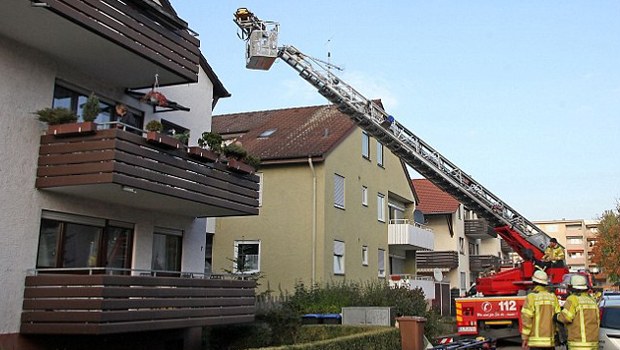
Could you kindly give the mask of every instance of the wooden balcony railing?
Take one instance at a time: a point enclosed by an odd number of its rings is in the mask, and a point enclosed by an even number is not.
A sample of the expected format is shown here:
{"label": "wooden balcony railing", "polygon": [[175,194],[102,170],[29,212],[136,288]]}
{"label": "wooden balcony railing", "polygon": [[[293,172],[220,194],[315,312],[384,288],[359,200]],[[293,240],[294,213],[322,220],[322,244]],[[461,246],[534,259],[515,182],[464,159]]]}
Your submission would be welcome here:
{"label": "wooden balcony railing", "polygon": [[200,162],[190,157],[184,148],[170,150],[150,144],[141,136],[115,128],[97,131],[90,135],[70,137],[56,137],[48,134],[41,137],[36,185],[40,189],[50,189],[56,192],[144,209],[200,217],[211,216],[258,215],[258,202],[259,178],[255,175],[236,173],[227,169],[224,164]]}
{"label": "wooden balcony railing", "polygon": [[222,279],[179,277],[155,277],[151,276],[56,274],[26,276],[21,326],[21,334],[73,334],[96,335],[172,329],[253,322],[255,313],[255,281],[239,279]]}
{"label": "wooden balcony railing", "polygon": [[416,267],[419,269],[431,269],[435,268],[452,269],[458,267],[458,252],[454,251],[416,251]]}
{"label": "wooden balcony railing", "polygon": [[501,263],[500,257],[492,255],[470,255],[469,260],[470,268],[471,272],[481,272],[491,268],[497,271],[499,270]]}
{"label": "wooden balcony railing", "polygon": [[465,235],[471,238],[477,238],[482,239],[493,238],[497,237],[497,234],[491,226],[489,226],[488,221],[484,219],[469,219],[464,221],[464,231]]}

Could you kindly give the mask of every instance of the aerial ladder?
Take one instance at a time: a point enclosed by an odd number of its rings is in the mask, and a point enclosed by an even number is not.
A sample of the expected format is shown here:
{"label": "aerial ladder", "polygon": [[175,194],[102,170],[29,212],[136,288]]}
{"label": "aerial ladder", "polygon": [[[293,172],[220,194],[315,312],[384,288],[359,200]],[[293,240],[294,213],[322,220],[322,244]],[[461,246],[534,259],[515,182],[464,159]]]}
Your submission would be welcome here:
{"label": "aerial ladder", "polygon": [[[240,29],[239,37],[246,41],[246,69],[268,70],[278,57],[296,71],[322,95],[356,123],[362,129],[377,139],[403,161],[438,187],[451,195],[482,218],[486,219],[489,224],[524,261],[518,267],[477,279],[477,291],[486,296],[509,296],[516,295],[528,288],[535,268],[534,262],[541,259],[550,240],[548,235],[450,161],[436,150],[397,121],[380,106],[360,93],[333,73],[328,63],[309,56],[292,46],[278,46],[279,23],[271,21],[263,21],[246,8],[239,8],[234,15],[234,21]],[[564,274],[568,272],[567,267],[546,268],[552,283],[560,283]]]}

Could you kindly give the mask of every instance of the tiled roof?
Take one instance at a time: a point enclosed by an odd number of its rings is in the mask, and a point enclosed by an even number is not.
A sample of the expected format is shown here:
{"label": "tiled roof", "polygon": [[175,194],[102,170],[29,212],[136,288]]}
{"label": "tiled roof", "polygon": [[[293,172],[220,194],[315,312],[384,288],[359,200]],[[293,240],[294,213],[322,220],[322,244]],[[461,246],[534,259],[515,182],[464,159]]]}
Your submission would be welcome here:
{"label": "tiled roof", "polygon": [[[248,153],[261,158],[262,163],[294,161],[305,161],[310,156],[321,159],[348,135],[356,130],[356,126],[350,118],[337,110],[333,105],[302,107],[212,116],[212,131],[221,134],[225,139],[236,136]],[[269,131],[274,131],[268,136],[259,136]]]}
{"label": "tiled roof", "polygon": [[412,181],[414,189],[418,196],[419,202],[416,208],[425,214],[447,214],[456,212],[459,207],[460,203],[450,195],[443,191],[426,179],[413,179]]}

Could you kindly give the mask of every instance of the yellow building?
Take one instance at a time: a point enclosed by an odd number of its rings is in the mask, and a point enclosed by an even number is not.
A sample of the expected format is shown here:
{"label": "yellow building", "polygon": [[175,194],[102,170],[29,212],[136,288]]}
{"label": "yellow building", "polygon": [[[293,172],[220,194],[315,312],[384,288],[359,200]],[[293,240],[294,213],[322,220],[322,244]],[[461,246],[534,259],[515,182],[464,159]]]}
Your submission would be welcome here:
{"label": "yellow building", "polygon": [[[367,134],[333,106],[307,107],[214,116],[212,130],[222,135],[225,140],[238,140],[249,153],[261,157],[259,215],[254,217],[230,217],[217,219],[213,237],[212,272],[216,274],[228,271],[261,274],[259,290],[287,291],[292,292],[296,283],[312,284],[329,282],[382,280],[389,277],[392,259],[398,259],[399,270],[406,268],[405,253],[392,255],[388,241],[388,223],[413,219],[415,196],[406,168],[403,163],[378,141]],[[410,244],[397,251],[415,250],[421,248]]]}

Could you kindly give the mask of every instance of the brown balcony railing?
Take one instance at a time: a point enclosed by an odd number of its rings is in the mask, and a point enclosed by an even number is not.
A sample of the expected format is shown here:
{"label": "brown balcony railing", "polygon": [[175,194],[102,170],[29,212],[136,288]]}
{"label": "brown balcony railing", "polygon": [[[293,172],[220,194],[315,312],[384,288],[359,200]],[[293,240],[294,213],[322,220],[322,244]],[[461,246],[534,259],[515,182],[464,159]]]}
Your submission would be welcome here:
{"label": "brown balcony railing", "polygon": [[441,268],[452,269],[458,267],[458,253],[455,251],[416,251],[416,267],[419,269],[424,269]]}
{"label": "brown balcony railing", "polygon": [[488,221],[483,219],[469,219],[464,221],[464,229],[465,235],[471,238],[477,238],[482,239],[493,238],[497,237],[497,234],[491,226],[489,226]]}
{"label": "brown balcony railing", "polygon": [[89,135],[71,137],[41,136],[36,186],[40,189],[51,189],[55,192],[144,209],[196,217],[254,215],[258,214],[258,201],[259,179],[257,175],[239,174],[228,170],[224,164],[200,162],[190,157],[184,147],[170,150],[149,143],[141,136],[115,128],[96,131]]}
{"label": "brown balcony railing", "polygon": [[469,259],[470,267],[471,272],[481,272],[490,269],[499,270],[501,264],[501,260],[498,256],[490,255],[470,255]]}
{"label": "brown balcony railing", "polygon": [[253,322],[255,313],[255,281],[235,277],[227,279],[223,278],[196,277],[189,274],[180,274],[187,277],[168,277],[95,274],[91,275],[81,274],[71,270],[72,274],[63,274],[57,273],[32,275],[26,277],[21,325],[21,334],[88,334],[92,335],[175,329],[213,325],[220,325]]}

